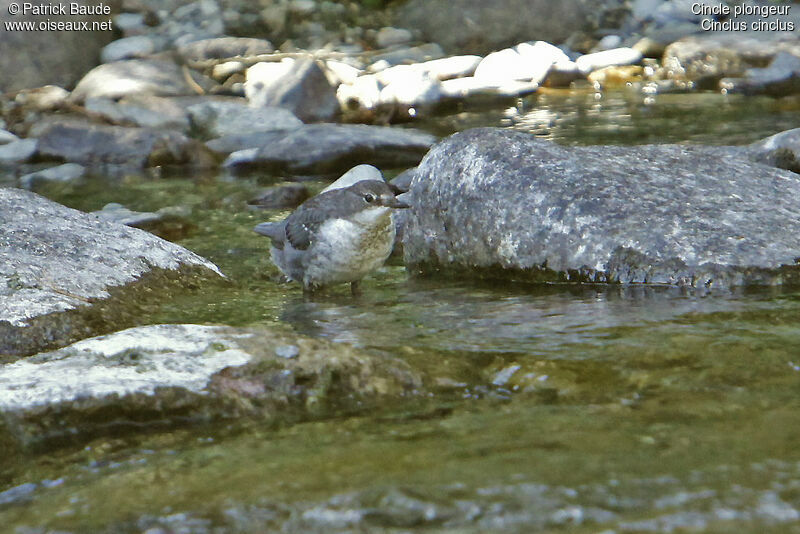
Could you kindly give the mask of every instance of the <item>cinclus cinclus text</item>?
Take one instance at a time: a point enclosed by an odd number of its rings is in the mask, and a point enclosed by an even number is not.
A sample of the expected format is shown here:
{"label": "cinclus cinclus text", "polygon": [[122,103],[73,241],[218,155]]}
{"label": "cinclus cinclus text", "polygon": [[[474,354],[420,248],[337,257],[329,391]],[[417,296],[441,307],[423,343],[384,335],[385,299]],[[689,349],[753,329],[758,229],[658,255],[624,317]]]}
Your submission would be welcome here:
{"label": "cinclus cinclus text", "polygon": [[395,236],[395,227],[392,217],[392,209],[410,207],[398,200],[388,184],[380,180],[363,180],[344,188],[325,191],[305,202],[284,221],[258,224],[253,230],[272,239],[271,260],[288,279],[302,283],[305,291],[313,291],[327,285],[350,282],[353,293],[358,292],[358,283],[365,275],[381,266],[392,252]]}

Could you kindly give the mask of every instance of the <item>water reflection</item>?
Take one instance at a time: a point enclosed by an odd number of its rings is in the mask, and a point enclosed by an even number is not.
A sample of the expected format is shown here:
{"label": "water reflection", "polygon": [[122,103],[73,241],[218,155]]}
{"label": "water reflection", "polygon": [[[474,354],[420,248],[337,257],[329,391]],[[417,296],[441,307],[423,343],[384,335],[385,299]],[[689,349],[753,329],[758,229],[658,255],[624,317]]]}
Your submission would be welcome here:
{"label": "water reflection", "polygon": [[577,357],[564,350],[575,344],[604,344],[615,328],[654,326],[692,316],[696,322],[704,315],[720,312],[754,311],[773,307],[772,298],[789,292],[781,289],[738,291],[704,295],[687,289],[660,287],[588,285],[584,286],[453,283],[437,280],[404,279],[401,268],[391,268],[393,272],[356,299],[345,293],[320,294],[310,299],[299,294],[287,297],[279,319],[292,325],[299,333],[367,347],[390,349],[402,346],[448,351],[521,352],[552,358]]}

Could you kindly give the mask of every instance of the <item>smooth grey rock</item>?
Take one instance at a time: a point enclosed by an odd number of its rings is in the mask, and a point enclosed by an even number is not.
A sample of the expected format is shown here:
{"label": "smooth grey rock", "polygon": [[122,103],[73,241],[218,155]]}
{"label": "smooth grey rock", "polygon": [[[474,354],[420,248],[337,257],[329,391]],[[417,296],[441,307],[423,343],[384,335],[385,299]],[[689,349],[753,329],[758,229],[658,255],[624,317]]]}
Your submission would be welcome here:
{"label": "smooth grey rock", "polygon": [[724,148],[671,145],[562,147],[521,132],[484,128],[458,133],[436,145],[418,166],[410,190],[412,198],[404,238],[404,261],[411,272],[452,272],[482,276],[540,281],[652,283],[704,288],[800,282],[800,271],[794,262],[800,255],[800,234],[784,231],[800,223],[800,176],[746,160]]}
{"label": "smooth grey rock", "polygon": [[781,51],[788,52],[800,57],[800,41],[795,34],[772,34],[768,32],[743,32],[713,33],[707,32],[699,35],[687,37],[669,45],[664,52],[663,65],[672,78],[694,81],[701,88],[716,89],[719,80],[724,77],[741,78],[747,69],[764,67]]}
{"label": "smooth grey rock", "polygon": [[219,37],[191,42],[178,47],[177,52],[185,61],[200,61],[210,59],[221,59],[269,54],[274,51],[274,47],[269,41],[262,39],[238,37]]}
{"label": "smooth grey rock", "polygon": [[637,64],[642,60],[643,56],[641,52],[632,48],[618,48],[584,55],[577,58],[575,62],[579,70],[585,74],[607,67],[614,66],[620,66]]}
{"label": "smooth grey rock", "polygon": [[356,166],[349,170],[336,180],[321,191],[320,194],[329,191],[339,189],[343,189],[362,181],[368,180],[385,181],[382,172],[372,165],[363,164]]}
{"label": "smooth grey rock", "polygon": [[39,133],[38,153],[41,157],[79,163],[90,166],[111,164],[143,168],[156,165],[185,164],[201,167],[206,166],[213,166],[214,162],[201,143],[191,139],[176,131],[101,125],[77,122],[56,122],[48,125]]}
{"label": "smooth grey rock", "polygon": [[248,201],[248,205],[266,209],[279,209],[294,208],[300,205],[311,196],[309,191],[303,184],[288,184],[269,188],[261,192],[255,197]]}
{"label": "smooth grey rock", "polygon": [[250,107],[244,99],[237,99],[229,101],[210,100],[187,107],[193,129],[204,139],[219,138],[227,135],[246,134],[261,131],[280,129],[292,129],[302,126],[303,122],[287,109],[279,107]]}
{"label": "smooth grey rock", "polygon": [[160,214],[151,212],[135,212],[118,203],[108,203],[100,210],[91,213],[101,220],[121,224],[128,226],[141,228],[142,226],[158,222],[162,217]]}
{"label": "smooth grey rock", "polygon": [[13,164],[22,163],[30,160],[37,151],[38,143],[37,139],[20,139],[1,145],[0,146],[0,164]]}
{"label": "smooth grey rock", "polygon": [[4,145],[13,142],[18,141],[20,138],[8,131],[0,128],[0,145]]}
{"label": "smooth grey rock", "polygon": [[120,13],[112,17],[114,23],[114,27],[121,32],[123,35],[128,36],[145,32],[147,29],[145,22],[145,15],[142,13]]}
{"label": "smooth grey rock", "polygon": [[83,102],[86,98],[99,97],[115,99],[133,95],[177,96],[198,94],[197,90],[187,82],[185,71],[206,92],[216,85],[211,79],[188,69],[184,71],[181,66],[168,61],[149,59],[132,59],[103,64],[89,71],[80,81],[72,93],[70,99],[75,102]]}
{"label": "smooth grey rock", "polygon": [[282,107],[290,110],[304,122],[328,121],[334,118],[339,113],[339,106],[336,96],[336,88],[332,86],[323,72],[314,59],[306,58],[290,62],[282,63],[280,68],[266,63],[257,64],[247,70],[247,80],[245,84],[245,95],[253,107]]}
{"label": "smooth grey rock", "polygon": [[749,95],[764,94],[778,97],[800,93],[800,57],[786,52],[778,52],[768,67],[755,69],[748,69],[743,78],[734,79],[730,78],[723,78],[720,82],[720,88],[732,93],[741,93]]}
{"label": "smooth grey rock", "polygon": [[553,64],[548,72],[545,82],[546,85],[552,87],[569,87],[571,83],[577,80],[586,78],[586,75],[579,69],[577,64],[573,61],[560,61]]}
{"label": "smooth grey rock", "polygon": [[258,148],[249,154],[249,158],[231,156],[223,165],[235,169],[261,168],[299,173],[323,173],[345,171],[355,164],[365,162],[380,167],[395,167],[416,164],[436,140],[434,136],[414,130],[362,125],[314,124],[291,130],[279,130],[240,136],[229,136],[210,141],[205,144],[215,152],[228,153],[238,150]]}
{"label": "smooth grey rock", "polygon": [[378,101],[379,105],[422,106],[431,106],[442,99],[441,82],[437,79],[430,76],[426,71],[412,70],[406,75],[389,83],[381,89]]}
{"label": "smooth grey rock", "polygon": [[[4,26],[0,26],[0,73],[0,93],[52,84],[71,88],[81,76],[97,64],[100,50],[113,39],[113,31],[7,31]],[[69,16],[50,17],[28,14],[10,15],[9,8],[15,0],[0,0],[0,25],[21,22],[40,24],[50,18],[62,22],[86,21],[90,23],[108,21],[108,17],[99,16],[95,17]],[[82,6],[96,6],[97,3],[84,0],[75,0]],[[72,2],[61,4],[68,8]],[[34,6],[41,4],[33,1]]]}
{"label": "smooth grey rock", "polygon": [[26,174],[20,177],[20,183],[23,188],[28,189],[34,189],[42,184],[56,182],[65,183],[77,181],[84,176],[86,169],[81,165],[73,163],[67,163],[31,173]]}
{"label": "smooth grey rock", "polygon": [[382,27],[377,33],[375,37],[375,41],[378,47],[381,48],[405,44],[411,41],[413,38],[412,32],[404,28],[386,27]]}
{"label": "smooth grey rock", "polygon": [[151,37],[144,35],[137,35],[135,36],[125,37],[111,42],[102,49],[100,57],[102,63],[109,63],[128,59],[141,58],[148,56],[156,52],[158,48],[155,42]]}
{"label": "smooth grey rock", "polygon": [[588,22],[592,11],[598,11],[597,2],[587,3],[576,0],[554,2],[550,0],[498,0],[491,2],[480,0],[411,0],[398,9],[395,16],[396,24],[420,30],[425,39],[441,44],[448,53],[470,53],[485,54],[533,38],[556,43],[562,42],[571,34],[582,29]]}
{"label": "smooth grey rock", "polygon": [[103,221],[92,215],[65,207],[32,193],[16,189],[0,189],[0,355],[27,355],[47,347],[60,346],[80,338],[112,330],[131,310],[123,289],[133,290],[137,287],[159,288],[156,294],[168,295],[170,290],[194,279],[221,274],[215,265],[187,250],[137,229]]}
{"label": "smooth grey rock", "polygon": [[107,98],[92,97],[85,100],[84,106],[87,111],[98,114],[115,123],[131,123],[137,126],[161,130],[166,129],[177,130],[183,133],[189,133],[190,123],[186,110],[173,98],[169,98],[144,95],[134,95],[117,101]]}
{"label": "smooth grey rock", "polygon": [[72,440],[80,441],[101,434],[135,431],[166,424],[170,427],[245,417],[275,422],[286,416],[294,421],[311,419],[352,403],[353,407],[383,396],[398,396],[422,389],[421,377],[400,360],[360,352],[348,346],[260,328],[248,329],[187,324],[162,324],[132,328],[78,342],[58,350],[38,354],[0,367],[0,441],[19,449]]}

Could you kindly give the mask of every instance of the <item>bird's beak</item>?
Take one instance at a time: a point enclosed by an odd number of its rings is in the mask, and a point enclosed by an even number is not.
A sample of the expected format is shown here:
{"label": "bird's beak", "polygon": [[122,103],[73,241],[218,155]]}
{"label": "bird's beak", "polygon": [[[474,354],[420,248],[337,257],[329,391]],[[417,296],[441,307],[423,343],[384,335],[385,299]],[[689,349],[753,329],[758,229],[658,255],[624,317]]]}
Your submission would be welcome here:
{"label": "bird's beak", "polygon": [[395,197],[388,199],[384,199],[383,204],[385,206],[398,209],[406,209],[411,207],[410,205],[403,202],[399,200]]}

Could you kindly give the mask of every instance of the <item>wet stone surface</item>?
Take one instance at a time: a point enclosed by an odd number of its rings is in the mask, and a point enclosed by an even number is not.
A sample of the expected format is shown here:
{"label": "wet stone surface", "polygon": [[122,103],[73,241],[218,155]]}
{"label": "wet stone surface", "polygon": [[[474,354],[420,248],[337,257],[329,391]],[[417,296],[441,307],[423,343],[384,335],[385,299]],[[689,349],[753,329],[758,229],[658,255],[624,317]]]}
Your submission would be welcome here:
{"label": "wet stone surface", "polygon": [[635,147],[596,146],[567,148],[521,133],[495,129],[475,129],[452,136],[432,149],[417,168],[410,187],[412,210],[408,215],[404,235],[404,260],[411,272],[453,271],[543,281],[644,283],[689,286],[701,288],[798,283],[798,271],[793,267],[800,252],[800,240],[781,230],[800,221],[800,211],[792,199],[800,195],[800,180],[796,174],[748,161],[723,148],[654,145]]}

